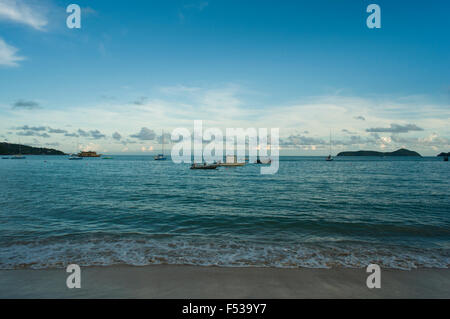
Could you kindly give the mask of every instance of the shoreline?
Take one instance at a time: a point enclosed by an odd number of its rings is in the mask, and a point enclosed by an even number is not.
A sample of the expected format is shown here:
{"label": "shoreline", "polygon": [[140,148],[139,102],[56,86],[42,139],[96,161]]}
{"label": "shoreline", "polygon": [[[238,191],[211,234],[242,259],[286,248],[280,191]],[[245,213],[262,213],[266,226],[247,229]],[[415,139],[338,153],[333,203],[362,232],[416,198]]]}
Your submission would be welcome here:
{"label": "shoreline", "polygon": [[29,270],[0,270],[0,298],[50,299],[59,298],[102,298],[197,299],[271,299],[360,298],[366,299],[379,298],[450,298],[450,269],[425,269],[405,270],[381,269],[381,289],[367,289],[366,280],[369,275],[364,269],[344,268],[340,269],[286,268],[258,268],[210,267],[179,265],[153,265],[139,267],[135,266],[119,265],[121,266],[89,267],[81,268],[81,289],[67,289],[66,280],[70,274],[63,269]]}

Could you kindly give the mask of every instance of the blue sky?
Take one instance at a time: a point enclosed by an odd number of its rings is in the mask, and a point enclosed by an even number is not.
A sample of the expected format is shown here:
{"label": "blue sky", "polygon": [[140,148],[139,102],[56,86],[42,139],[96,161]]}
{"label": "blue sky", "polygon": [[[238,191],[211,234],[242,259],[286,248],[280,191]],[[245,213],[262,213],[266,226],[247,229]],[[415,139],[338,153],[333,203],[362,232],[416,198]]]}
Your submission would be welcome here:
{"label": "blue sky", "polygon": [[[320,155],[327,153],[328,134],[332,131],[336,150],[412,148],[430,156],[450,148],[450,77],[449,2],[445,1],[233,1],[116,1],[0,0],[0,117],[0,139],[37,145],[47,145],[70,151],[77,136],[82,148],[114,153],[154,152],[158,147],[157,138],[163,128],[168,131],[177,127],[191,128],[195,119],[204,120],[205,126],[232,127],[280,127],[283,154]],[[82,29],[67,29],[65,7],[76,2],[82,9]],[[366,6],[376,2],[381,8],[382,29],[367,29]],[[144,127],[149,134],[139,135]]]}

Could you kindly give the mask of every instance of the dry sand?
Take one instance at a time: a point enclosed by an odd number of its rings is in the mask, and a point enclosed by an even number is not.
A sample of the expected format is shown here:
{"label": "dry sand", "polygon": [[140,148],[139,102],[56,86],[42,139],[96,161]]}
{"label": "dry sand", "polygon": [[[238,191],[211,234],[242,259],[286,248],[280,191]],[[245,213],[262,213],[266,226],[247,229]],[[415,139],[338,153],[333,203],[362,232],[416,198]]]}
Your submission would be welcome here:
{"label": "dry sand", "polygon": [[429,269],[405,271],[395,270],[382,270],[382,289],[368,289],[366,285],[367,274],[364,269],[286,269],[264,268],[229,268],[165,265],[156,265],[143,267],[119,266],[82,268],[82,289],[70,289],[66,288],[66,279],[69,274],[63,269],[37,270],[22,270],[0,271],[0,298],[156,298],[160,299],[171,298],[193,299],[202,298],[218,298],[222,299],[247,298],[275,299],[284,298],[292,299],[303,298],[450,298],[450,269]]}

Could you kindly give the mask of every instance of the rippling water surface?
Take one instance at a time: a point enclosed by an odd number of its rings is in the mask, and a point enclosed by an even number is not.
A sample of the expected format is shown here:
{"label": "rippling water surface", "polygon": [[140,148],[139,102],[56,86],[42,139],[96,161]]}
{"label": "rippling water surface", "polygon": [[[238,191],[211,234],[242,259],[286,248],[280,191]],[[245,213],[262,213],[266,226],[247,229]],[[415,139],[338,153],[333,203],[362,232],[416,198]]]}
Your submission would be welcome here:
{"label": "rippling water surface", "polygon": [[323,158],[307,157],[286,157],[281,159],[279,173],[272,176],[262,176],[257,165],[229,169],[221,168],[216,171],[191,171],[188,165],[177,165],[169,161],[153,161],[151,157],[135,156],[115,156],[112,160],[90,159],[70,161],[65,157],[30,156],[25,160],[0,160],[0,269],[62,267],[70,263],[82,265],[103,265],[122,264],[143,265],[161,263],[231,266],[312,267],[362,267],[374,262],[386,267],[404,269],[430,267],[448,268],[450,264],[450,165],[437,158],[339,158],[333,162],[325,162]]}

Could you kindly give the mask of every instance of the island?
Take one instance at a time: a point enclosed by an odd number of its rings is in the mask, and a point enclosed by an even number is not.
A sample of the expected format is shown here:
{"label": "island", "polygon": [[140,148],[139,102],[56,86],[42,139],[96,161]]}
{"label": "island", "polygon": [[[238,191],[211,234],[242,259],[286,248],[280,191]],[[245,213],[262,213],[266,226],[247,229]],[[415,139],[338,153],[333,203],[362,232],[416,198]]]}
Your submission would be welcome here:
{"label": "island", "polygon": [[0,155],[18,155],[16,154],[25,155],[67,155],[63,152],[58,150],[53,149],[41,148],[37,148],[29,146],[17,144],[12,144],[3,142],[1,143],[0,144]]}
{"label": "island", "polygon": [[450,152],[447,153],[443,152],[438,155],[436,156],[441,157],[450,157]]}
{"label": "island", "polygon": [[390,156],[411,156],[422,157],[419,153],[405,149],[399,149],[399,150],[392,152],[388,152],[368,151],[363,151],[365,150],[358,151],[342,152],[337,155],[338,156]]}

